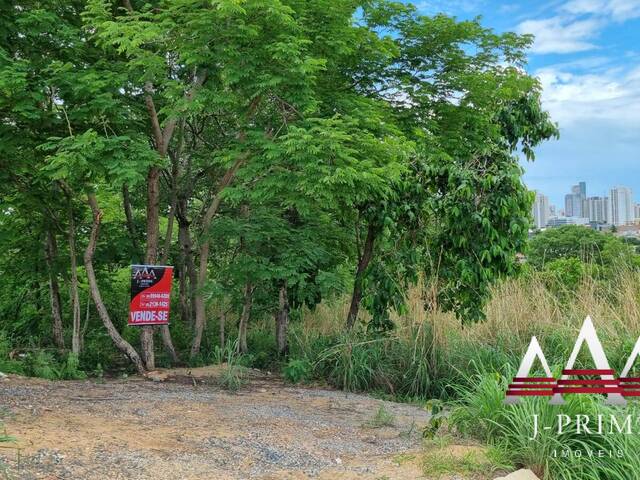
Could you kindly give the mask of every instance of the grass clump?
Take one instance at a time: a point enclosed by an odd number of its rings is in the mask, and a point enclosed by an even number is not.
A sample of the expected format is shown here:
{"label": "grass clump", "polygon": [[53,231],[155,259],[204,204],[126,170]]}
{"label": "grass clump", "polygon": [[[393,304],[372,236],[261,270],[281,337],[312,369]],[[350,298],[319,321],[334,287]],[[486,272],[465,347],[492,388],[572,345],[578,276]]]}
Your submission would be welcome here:
{"label": "grass clump", "polygon": [[218,385],[222,388],[234,392],[238,390],[247,383],[248,379],[247,377],[248,369],[239,363],[241,359],[232,348],[226,348],[226,363],[224,363],[220,376],[218,379]]}
{"label": "grass clump", "polygon": [[221,388],[234,392],[238,390],[247,383],[247,368],[240,365],[234,364],[231,365],[227,364],[223,369],[218,380],[218,383]]}
{"label": "grass clump", "polygon": [[488,475],[511,468],[510,464],[503,458],[501,452],[496,449],[476,446],[456,446],[456,448],[447,447],[428,450],[423,459],[422,468],[425,477],[437,479],[450,478],[453,474],[457,479],[461,474],[466,479],[485,479]]}
{"label": "grass clump", "polygon": [[376,428],[389,427],[394,426],[395,422],[395,416],[382,405],[380,405],[378,409],[371,419],[368,420],[363,426],[367,428]]}

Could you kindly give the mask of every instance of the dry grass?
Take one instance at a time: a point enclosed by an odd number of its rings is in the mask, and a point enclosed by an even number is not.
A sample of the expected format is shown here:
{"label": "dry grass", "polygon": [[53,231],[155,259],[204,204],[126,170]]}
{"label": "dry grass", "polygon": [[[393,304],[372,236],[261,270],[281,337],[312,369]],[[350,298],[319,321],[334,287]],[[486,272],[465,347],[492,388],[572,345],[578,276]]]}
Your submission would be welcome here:
{"label": "dry grass", "polygon": [[[434,346],[446,350],[448,341],[454,338],[510,349],[519,349],[528,343],[533,335],[539,336],[555,331],[577,332],[586,316],[591,316],[601,336],[612,339],[624,336],[635,339],[640,333],[640,273],[632,271],[619,271],[611,279],[604,281],[586,277],[574,292],[560,292],[549,287],[542,276],[532,274],[521,278],[508,280],[494,287],[491,298],[486,307],[486,321],[464,326],[452,313],[445,313],[434,307],[433,290],[429,286],[419,285],[407,293],[407,313],[403,315],[392,315],[397,327],[394,334],[401,340],[411,340],[421,329],[429,328]],[[303,316],[302,328],[297,330],[299,335],[336,335],[342,332],[348,308],[348,298],[342,301],[321,304],[312,312],[307,311]],[[425,304],[433,307],[427,311]]]}

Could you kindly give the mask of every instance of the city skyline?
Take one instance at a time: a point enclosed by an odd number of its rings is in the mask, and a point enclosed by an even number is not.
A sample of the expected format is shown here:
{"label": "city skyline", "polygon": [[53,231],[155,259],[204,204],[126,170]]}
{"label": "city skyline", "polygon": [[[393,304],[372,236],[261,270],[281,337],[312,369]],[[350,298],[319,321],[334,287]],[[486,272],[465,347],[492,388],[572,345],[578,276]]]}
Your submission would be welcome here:
{"label": "city skyline", "polygon": [[[580,182],[584,182],[588,186],[587,197],[608,197],[612,188],[619,186],[623,186],[631,189],[634,203],[640,203],[640,186],[634,187],[636,183],[634,178],[628,178],[623,180],[611,182],[599,180],[592,182],[586,177],[583,176],[579,181],[568,176],[559,176],[553,179],[552,186],[548,189],[543,186],[534,186],[527,179],[525,174],[524,182],[531,191],[540,192],[548,197],[550,205],[555,207],[559,210],[565,210],[565,196],[570,193],[571,187]],[[594,183],[599,187],[592,187]]]}
{"label": "city skyline", "polygon": [[598,229],[603,226],[612,225],[619,226],[637,224],[640,220],[640,203],[636,202],[633,190],[629,187],[622,185],[616,185],[609,187],[607,195],[593,195],[589,190],[586,181],[579,181],[575,184],[568,186],[561,208],[550,202],[549,196],[540,190],[532,190],[535,194],[534,202],[532,207],[533,227],[537,229],[568,224],[589,225]]}
{"label": "city skyline", "polygon": [[466,20],[482,15],[482,23],[500,32],[510,31],[535,35],[536,39],[530,51],[527,71],[539,79],[543,88],[543,105],[560,126],[560,139],[547,142],[536,149],[536,162],[521,161],[525,171],[524,180],[529,189],[544,191],[552,203],[563,208],[567,185],[573,185],[577,175],[590,186],[590,196],[607,196],[612,185],[625,185],[640,194],[640,61],[640,0],[576,0],[560,2],[555,0],[526,1],[474,0],[413,0],[418,9],[427,14],[443,12]]}

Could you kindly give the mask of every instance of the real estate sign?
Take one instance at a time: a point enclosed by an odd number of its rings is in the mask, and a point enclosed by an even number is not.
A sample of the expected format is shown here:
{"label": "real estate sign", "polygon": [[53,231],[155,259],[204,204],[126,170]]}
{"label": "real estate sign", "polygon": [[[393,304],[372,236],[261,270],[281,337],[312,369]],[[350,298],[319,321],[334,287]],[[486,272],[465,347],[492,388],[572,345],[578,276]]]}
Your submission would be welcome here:
{"label": "real estate sign", "polygon": [[173,266],[137,265],[131,265],[131,298],[128,324],[134,326],[161,325],[169,323],[170,293],[172,284]]}

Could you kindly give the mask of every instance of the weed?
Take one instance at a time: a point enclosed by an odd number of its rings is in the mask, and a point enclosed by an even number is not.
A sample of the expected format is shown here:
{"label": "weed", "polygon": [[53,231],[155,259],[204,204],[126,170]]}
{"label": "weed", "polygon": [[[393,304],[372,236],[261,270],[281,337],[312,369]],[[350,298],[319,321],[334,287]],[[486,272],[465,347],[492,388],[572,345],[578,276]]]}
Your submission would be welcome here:
{"label": "weed", "polygon": [[239,357],[235,355],[234,350],[228,348],[227,353],[226,362],[218,380],[218,383],[221,388],[234,392],[240,389],[247,381],[247,368],[238,364]]}
{"label": "weed", "polygon": [[382,405],[381,405],[376,412],[374,416],[363,425],[367,428],[376,428],[389,427],[395,425],[395,419],[394,415],[390,412]]}
{"label": "weed", "polygon": [[426,477],[438,479],[452,475],[463,475],[467,478],[484,478],[488,475],[511,466],[500,463],[495,463],[496,457],[490,451],[480,447],[470,446],[458,446],[457,448],[437,449],[431,450],[426,453],[423,459],[423,471]]}
{"label": "weed", "polygon": [[401,465],[412,461],[417,457],[415,456],[417,455],[404,453],[405,454],[399,454],[394,457],[393,460],[396,464]]}
{"label": "weed", "polygon": [[247,381],[246,374],[247,368],[239,365],[226,365],[222,371],[218,381],[220,387],[226,390],[232,391],[234,392],[240,389]]}

